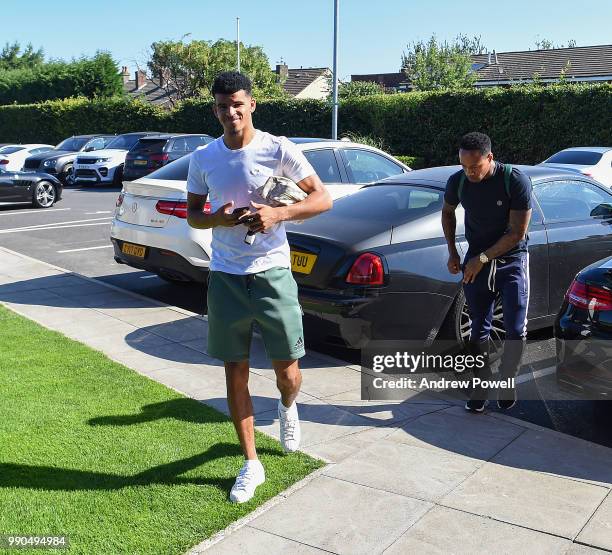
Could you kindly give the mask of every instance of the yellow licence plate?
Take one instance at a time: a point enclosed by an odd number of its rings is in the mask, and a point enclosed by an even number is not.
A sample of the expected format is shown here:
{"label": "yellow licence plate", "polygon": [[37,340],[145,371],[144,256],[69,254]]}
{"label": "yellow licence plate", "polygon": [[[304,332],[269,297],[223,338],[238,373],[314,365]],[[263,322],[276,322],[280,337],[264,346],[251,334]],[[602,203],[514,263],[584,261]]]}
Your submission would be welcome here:
{"label": "yellow licence plate", "polygon": [[133,161],[134,165],[147,165],[148,161],[146,160],[135,160]]}
{"label": "yellow licence plate", "polygon": [[146,247],[132,244],[130,243],[123,243],[121,249],[123,253],[129,255],[141,258],[145,258]]}
{"label": "yellow licence plate", "polygon": [[296,251],[291,251],[291,268],[293,272],[301,273],[306,274],[310,274],[317,259],[317,255]]}

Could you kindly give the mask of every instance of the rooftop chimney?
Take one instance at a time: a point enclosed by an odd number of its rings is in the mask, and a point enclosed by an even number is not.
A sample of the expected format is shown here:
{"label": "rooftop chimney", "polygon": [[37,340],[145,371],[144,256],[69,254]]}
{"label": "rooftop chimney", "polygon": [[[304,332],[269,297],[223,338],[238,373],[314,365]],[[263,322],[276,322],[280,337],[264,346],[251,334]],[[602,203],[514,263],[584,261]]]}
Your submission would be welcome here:
{"label": "rooftop chimney", "polygon": [[499,62],[498,61],[498,57],[496,52],[495,49],[493,52],[496,66]]}
{"label": "rooftop chimney", "polygon": [[129,80],[130,75],[127,66],[122,66],[122,70],[121,74],[123,81],[124,84],[128,82]]}
{"label": "rooftop chimney", "polygon": [[288,77],[288,66],[284,63],[280,64],[276,65],[277,82],[284,83]]}
{"label": "rooftop chimney", "polygon": [[135,79],[136,89],[139,89],[143,87],[146,83],[146,73],[142,70],[137,70],[135,73]]}

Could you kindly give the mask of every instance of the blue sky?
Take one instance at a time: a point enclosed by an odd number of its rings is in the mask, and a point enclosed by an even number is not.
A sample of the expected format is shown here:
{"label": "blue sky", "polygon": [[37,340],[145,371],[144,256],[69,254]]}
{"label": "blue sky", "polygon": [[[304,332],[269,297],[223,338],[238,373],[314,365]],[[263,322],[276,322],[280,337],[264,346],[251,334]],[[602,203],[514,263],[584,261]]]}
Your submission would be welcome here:
{"label": "blue sky", "polygon": [[[150,45],[154,40],[177,39],[188,33],[195,39],[235,38],[235,18],[240,17],[242,42],[263,47],[272,65],[283,58],[290,67],[332,67],[333,0],[284,1],[276,0],[174,0],[103,0],[92,2],[69,0],[30,0],[26,2],[3,0],[0,30],[0,43],[17,41],[43,47],[47,56],[68,59],[74,56],[89,55],[100,49],[110,51],[119,64],[135,69],[137,63],[145,64]],[[535,49],[535,40],[545,38],[561,44],[573,38],[579,46],[612,43],[612,0],[519,0],[494,2],[454,0],[341,0],[339,77],[346,80],[351,73],[398,72],[406,45],[416,40],[427,40],[434,32],[439,39],[451,39],[459,33],[481,36],[483,43],[491,50],[503,51]]]}

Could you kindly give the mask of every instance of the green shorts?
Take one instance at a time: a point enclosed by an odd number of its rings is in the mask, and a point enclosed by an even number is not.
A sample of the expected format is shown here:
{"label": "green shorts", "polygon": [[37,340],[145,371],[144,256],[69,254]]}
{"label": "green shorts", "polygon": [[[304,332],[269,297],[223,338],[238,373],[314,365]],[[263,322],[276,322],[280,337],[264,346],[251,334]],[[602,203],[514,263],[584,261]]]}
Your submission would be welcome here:
{"label": "green shorts", "polygon": [[249,358],[252,329],[255,322],[262,336],[268,357],[272,360],[295,360],[305,355],[302,320],[302,311],[298,301],[297,285],[289,268],[272,268],[255,274],[238,275],[215,271],[210,271],[207,297],[208,309],[208,355],[226,362],[235,362],[245,360]]}

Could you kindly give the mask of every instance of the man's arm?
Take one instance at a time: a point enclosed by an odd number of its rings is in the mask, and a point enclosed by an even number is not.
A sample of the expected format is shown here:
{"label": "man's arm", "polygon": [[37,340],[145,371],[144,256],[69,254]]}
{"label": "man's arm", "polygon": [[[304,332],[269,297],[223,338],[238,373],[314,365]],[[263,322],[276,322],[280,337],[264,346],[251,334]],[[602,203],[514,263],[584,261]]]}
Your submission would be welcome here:
{"label": "man's arm", "polygon": [[496,258],[504,254],[513,248],[524,238],[528,228],[531,216],[532,209],[526,210],[510,210],[509,215],[509,223],[510,229],[491,247],[483,253],[490,259]]}
{"label": "man's arm", "polygon": [[266,231],[278,223],[283,221],[300,220],[308,219],[332,208],[333,204],[331,196],[317,175],[314,174],[298,182],[297,185],[307,193],[307,197],[303,200],[288,206],[274,207],[256,203],[251,203],[256,210],[255,214],[245,216],[252,218],[252,222],[248,228],[254,232]]}
{"label": "man's arm", "polygon": [[450,204],[445,200],[443,205],[442,214],[442,228],[447,242],[449,257],[447,264],[450,273],[457,274],[460,270],[460,258],[456,246],[456,206]]}
{"label": "man's arm", "polygon": [[187,193],[187,221],[189,226],[198,229],[207,229],[218,226],[225,226],[229,227],[237,225],[239,214],[233,214],[233,201],[224,205],[215,212],[210,214],[204,213],[204,207],[208,195],[201,195],[190,192]]}

